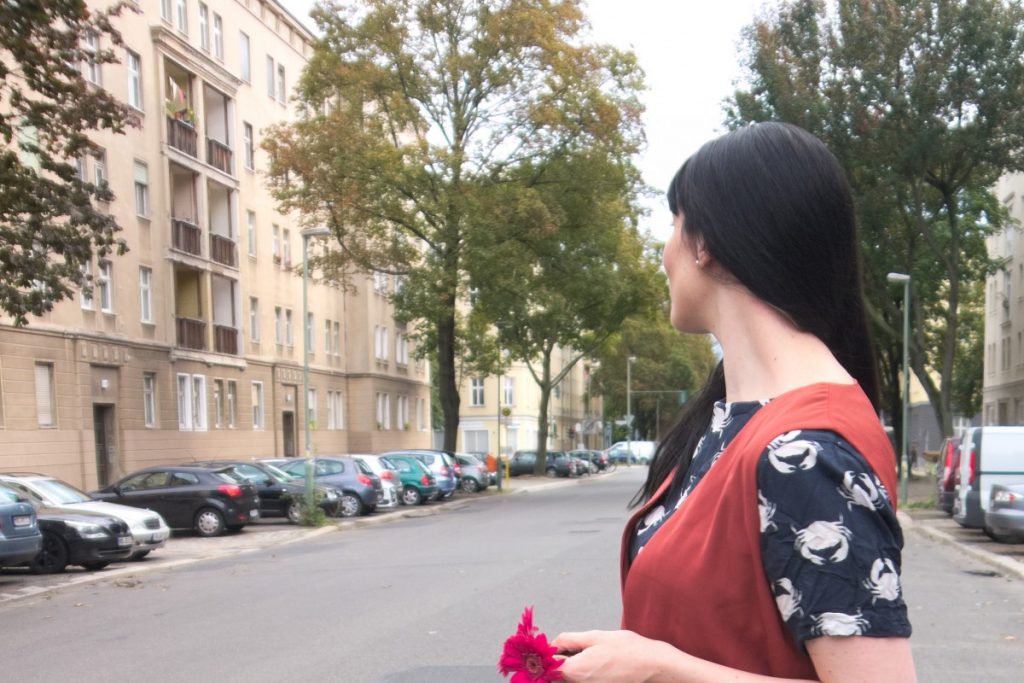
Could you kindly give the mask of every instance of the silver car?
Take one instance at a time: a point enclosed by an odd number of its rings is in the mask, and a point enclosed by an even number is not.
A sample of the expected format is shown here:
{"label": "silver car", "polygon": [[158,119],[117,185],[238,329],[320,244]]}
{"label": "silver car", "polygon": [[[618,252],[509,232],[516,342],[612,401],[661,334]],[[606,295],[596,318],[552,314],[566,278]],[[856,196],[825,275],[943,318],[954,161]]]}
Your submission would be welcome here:
{"label": "silver car", "polygon": [[400,480],[398,471],[391,463],[374,454],[349,454],[349,456],[361,462],[371,469],[380,478],[383,489],[383,496],[378,506],[381,509],[391,509],[399,507],[404,488]]}
{"label": "silver car", "polygon": [[60,480],[46,475],[17,473],[19,474],[0,474],[0,480],[10,488],[22,493],[31,501],[43,506],[69,512],[87,511],[99,513],[121,519],[127,524],[134,540],[132,559],[141,559],[151,552],[164,546],[170,535],[170,529],[160,514],[151,510],[94,500],[87,494]]}

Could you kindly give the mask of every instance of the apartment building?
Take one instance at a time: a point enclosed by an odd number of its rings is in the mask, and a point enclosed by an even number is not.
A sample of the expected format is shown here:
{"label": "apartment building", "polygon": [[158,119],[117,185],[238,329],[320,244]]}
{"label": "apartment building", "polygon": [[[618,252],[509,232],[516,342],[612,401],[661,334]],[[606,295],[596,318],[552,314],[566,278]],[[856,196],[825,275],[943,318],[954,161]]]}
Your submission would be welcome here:
{"label": "apartment building", "polygon": [[[500,377],[464,377],[460,386],[461,406],[457,449],[464,452],[509,454],[517,450],[534,450],[538,444],[539,419],[541,391],[524,363],[515,363]],[[551,450],[570,450],[578,448],[599,449],[605,446],[601,420],[602,410],[601,398],[590,396],[590,366],[584,361],[579,361],[553,390],[549,398],[547,448]],[[558,374],[576,353],[570,350],[556,349],[552,357],[552,374]]]}
{"label": "apartment building", "polygon": [[[163,0],[138,4],[139,13],[125,11],[116,23],[124,38],[120,64],[82,66],[87,79],[130,104],[141,124],[120,137],[97,132],[94,151],[78,163],[81,174],[108,181],[116,197],[107,208],[117,219],[130,251],[89,265],[96,286],[20,329],[0,317],[0,469],[48,472],[88,490],[142,466],[214,457],[244,458],[303,455],[307,419],[311,446],[316,453],[361,452],[430,445],[429,367],[414,360],[403,329],[395,323],[387,295],[396,282],[380,275],[357,278],[353,292],[309,279],[308,312],[304,314],[302,265],[306,238],[297,216],[280,213],[265,186],[266,160],[259,143],[267,126],[297,117],[289,94],[312,50],[313,35],[276,0]],[[304,347],[308,339],[309,393],[304,397]]]}

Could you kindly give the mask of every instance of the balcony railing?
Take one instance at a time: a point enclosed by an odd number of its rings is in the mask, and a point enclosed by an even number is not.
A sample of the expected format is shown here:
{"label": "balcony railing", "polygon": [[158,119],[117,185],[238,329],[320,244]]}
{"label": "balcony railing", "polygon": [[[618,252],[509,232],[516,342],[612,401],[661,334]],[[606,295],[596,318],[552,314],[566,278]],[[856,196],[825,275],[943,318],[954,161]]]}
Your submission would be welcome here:
{"label": "balcony railing", "polygon": [[198,158],[198,137],[196,129],[186,121],[167,116],[168,128],[168,144],[173,147],[193,157]]}
{"label": "balcony railing", "polygon": [[180,219],[172,219],[172,245],[175,249],[189,253],[200,257],[202,253],[202,231],[198,226],[188,221]]}
{"label": "balcony railing", "polygon": [[207,349],[206,338],[206,322],[204,321],[179,316],[176,318],[177,338],[177,342],[179,346],[190,349],[203,350]]}
{"label": "balcony railing", "polygon": [[237,245],[234,240],[224,236],[216,234],[211,234],[211,256],[214,261],[221,264],[232,267],[237,267]]}
{"label": "balcony railing", "polygon": [[215,351],[221,353],[234,355],[238,355],[238,332],[235,328],[221,325],[214,324],[215,342]]}
{"label": "balcony railing", "polygon": [[228,174],[233,174],[233,162],[232,164],[233,153],[230,147],[219,141],[207,137],[207,162],[216,168]]}

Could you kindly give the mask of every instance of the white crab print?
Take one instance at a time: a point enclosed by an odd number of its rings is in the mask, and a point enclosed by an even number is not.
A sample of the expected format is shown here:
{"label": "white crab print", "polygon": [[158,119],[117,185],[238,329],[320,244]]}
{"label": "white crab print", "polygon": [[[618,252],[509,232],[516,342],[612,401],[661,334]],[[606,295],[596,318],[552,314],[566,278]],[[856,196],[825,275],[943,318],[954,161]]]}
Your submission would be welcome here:
{"label": "white crab print", "polygon": [[796,532],[795,547],[804,558],[817,565],[823,565],[827,562],[839,563],[847,558],[849,551],[849,541],[852,535],[849,529],[843,526],[841,516],[837,522],[817,521]]}
{"label": "white crab print", "polygon": [[718,450],[712,458],[710,463],[709,468],[715,464],[725,451],[725,447],[723,447],[719,450]]}
{"label": "white crab print", "polygon": [[732,404],[726,403],[716,402],[714,408],[711,424],[711,431],[720,434],[732,422],[731,412]]}
{"label": "white crab print", "polygon": [[683,504],[686,500],[690,494],[693,488],[693,482],[691,477],[691,483],[685,488],[674,506],[674,510],[678,510]]}
{"label": "white crab print", "polygon": [[815,633],[826,636],[853,636],[862,635],[870,623],[859,610],[856,614],[849,614],[834,612],[825,612],[813,616],[814,625],[813,629]]}
{"label": "white crab print", "polygon": [[777,471],[783,474],[788,474],[798,470],[810,470],[816,465],[817,457],[821,447],[817,442],[795,438],[801,434],[800,430],[794,430],[778,437],[770,442],[768,446],[768,460]]}
{"label": "white crab print", "polygon": [[774,589],[776,605],[784,621],[788,621],[794,614],[804,614],[800,605],[802,593],[794,587],[790,579],[786,578],[781,578],[774,583]]}
{"label": "white crab print", "polygon": [[645,533],[657,525],[665,516],[665,509],[663,505],[659,505],[648,512],[643,521],[641,526],[638,530],[638,534],[643,534]]}
{"label": "white crab print", "polygon": [[859,505],[872,510],[882,508],[888,500],[888,495],[886,489],[877,476],[867,473],[856,474],[852,471],[845,471],[843,477],[842,485],[837,490],[842,497],[846,500],[848,508],[852,510],[854,505]]}
{"label": "white crab print", "polygon": [[706,438],[706,434],[701,436],[695,448],[693,453],[693,457],[696,457],[700,452]]}
{"label": "white crab print", "polygon": [[774,530],[778,527],[772,520],[777,508],[777,505],[767,500],[760,490],[758,492],[758,505],[760,520],[760,532],[763,533],[767,530]]}
{"label": "white crab print", "polygon": [[870,572],[870,577],[863,582],[864,586],[868,588],[872,595],[872,604],[878,600],[893,601],[899,599],[901,591],[899,575],[893,561],[887,558],[878,558],[873,562]]}

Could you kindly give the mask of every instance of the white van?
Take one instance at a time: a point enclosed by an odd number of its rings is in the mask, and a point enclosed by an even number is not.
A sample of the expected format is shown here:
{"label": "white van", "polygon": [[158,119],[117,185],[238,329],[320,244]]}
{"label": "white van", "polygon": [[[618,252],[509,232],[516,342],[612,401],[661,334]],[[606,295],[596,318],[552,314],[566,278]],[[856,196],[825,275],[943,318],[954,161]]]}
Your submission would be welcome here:
{"label": "white van", "polygon": [[985,513],[989,507],[990,491],[993,484],[1024,484],[1024,427],[1006,427],[987,426],[967,429],[961,441],[961,451],[959,477],[954,504],[953,517],[962,527],[985,528]]}
{"label": "white van", "polygon": [[652,441],[621,441],[614,444],[604,451],[610,462],[627,462],[627,457],[627,453],[633,454],[628,460],[631,463],[649,464],[654,455],[656,448],[656,442]]}

